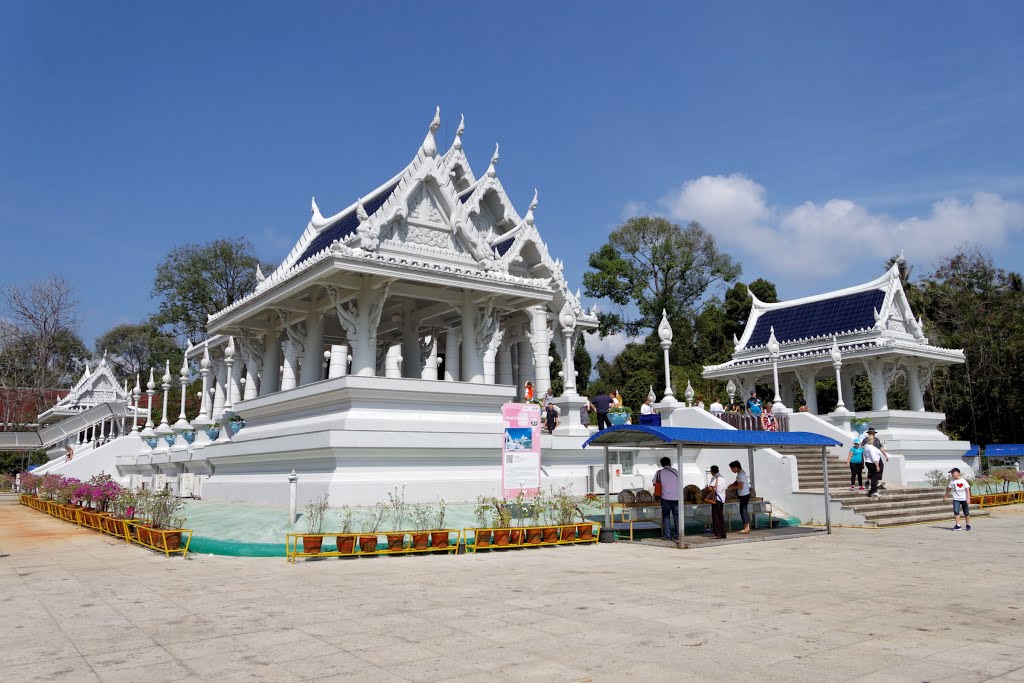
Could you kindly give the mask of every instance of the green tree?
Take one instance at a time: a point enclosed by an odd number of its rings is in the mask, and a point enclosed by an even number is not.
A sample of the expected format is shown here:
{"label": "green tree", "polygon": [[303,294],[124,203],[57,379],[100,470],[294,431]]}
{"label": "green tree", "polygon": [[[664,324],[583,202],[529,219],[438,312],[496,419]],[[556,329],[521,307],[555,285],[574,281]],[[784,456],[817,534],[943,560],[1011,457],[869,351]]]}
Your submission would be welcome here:
{"label": "green tree", "polygon": [[560,396],[564,391],[564,380],[559,374],[563,368],[562,360],[557,345],[554,341],[550,341],[548,353],[551,358],[550,368],[551,386],[555,396]]}
{"label": "green tree", "polygon": [[741,267],[728,255],[719,250],[714,237],[698,223],[692,221],[685,228],[662,217],[633,217],[612,232],[606,244],[589,256],[588,263],[592,270],[584,274],[583,280],[588,296],[608,299],[619,308],[619,313],[607,312],[600,314],[600,334],[605,335],[620,332],[636,337],[642,330],[656,328],[664,309],[672,320],[687,315],[714,285],[731,282],[741,274]]}
{"label": "green tree", "polygon": [[574,349],[574,368],[577,374],[576,380],[577,388],[577,394],[586,395],[593,367],[593,363],[591,355],[586,347],[585,338],[585,334],[581,334],[577,339],[576,345]]}
{"label": "green tree", "polygon": [[173,334],[197,342],[205,336],[207,316],[223,309],[251,292],[257,284],[256,271],[258,265],[268,272],[274,267],[270,264],[263,263],[255,256],[252,243],[245,238],[237,239],[218,239],[205,244],[190,244],[172,249],[157,269],[152,291],[159,308],[152,321],[160,327],[166,326]]}
{"label": "green tree", "polygon": [[143,374],[155,365],[163,365],[165,360],[170,360],[173,369],[179,368],[182,360],[182,352],[173,336],[161,332],[153,322],[147,322],[140,324],[124,324],[115,326],[97,338],[95,348],[98,355],[108,352],[108,359],[118,374],[131,378],[137,374]]}

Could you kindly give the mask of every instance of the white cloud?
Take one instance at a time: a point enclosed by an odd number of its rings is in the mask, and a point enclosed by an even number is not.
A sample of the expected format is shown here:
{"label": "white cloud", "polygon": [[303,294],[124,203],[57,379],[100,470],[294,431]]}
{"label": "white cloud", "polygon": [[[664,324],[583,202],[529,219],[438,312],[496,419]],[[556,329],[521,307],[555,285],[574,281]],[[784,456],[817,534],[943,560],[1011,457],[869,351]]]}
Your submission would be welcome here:
{"label": "white cloud", "polygon": [[1004,246],[1012,234],[1024,230],[1024,204],[990,192],[975,192],[966,200],[945,198],[934,203],[927,215],[898,218],[882,213],[873,213],[866,207],[845,199],[831,199],[820,204],[808,201],[795,207],[774,207],[767,200],[765,187],[745,176],[736,174],[727,176],[705,176],[685,183],[662,201],[670,216],[679,221],[697,220],[714,233],[722,246],[731,251],[742,253],[746,262],[757,262],[758,271],[770,275],[799,275],[812,278],[835,274],[861,267],[865,258],[880,261],[903,250],[912,262],[930,263],[965,241],[975,242],[990,248]]}
{"label": "white cloud", "polygon": [[623,350],[627,343],[643,341],[641,337],[630,337],[622,333],[617,333],[606,336],[602,339],[596,334],[589,334],[585,336],[585,344],[595,363],[597,358],[602,355],[609,361],[613,359]]}

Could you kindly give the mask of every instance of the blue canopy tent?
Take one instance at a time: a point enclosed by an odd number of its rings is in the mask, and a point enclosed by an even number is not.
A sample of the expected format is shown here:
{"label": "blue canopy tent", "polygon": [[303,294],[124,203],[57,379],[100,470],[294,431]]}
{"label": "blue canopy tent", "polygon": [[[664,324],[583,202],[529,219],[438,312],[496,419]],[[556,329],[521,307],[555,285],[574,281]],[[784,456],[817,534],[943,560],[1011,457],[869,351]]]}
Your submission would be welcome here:
{"label": "blue canopy tent", "polygon": [[[984,455],[987,457],[1020,457],[1024,456],[1024,444],[990,444],[985,447]],[[977,450],[976,446],[971,450]]]}
{"label": "blue canopy tent", "polygon": [[[824,476],[824,496],[827,532],[831,534],[830,507],[827,461],[827,447],[842,446],[841,442],[818,434],[807,432],[776,432],[635,425],[611,426],[598,432],[587,439],[583,446],[599,445],[604,447],[604,464],[606,473],[609,467],[609,446],[614,445],[650,448],[673,448],[676,452],[676,464],[681,473],[682,451],[683,447],[722,449],[747,448],[751,470],[750,475],[753,485],[754,471],[753,451],[758,448],[769,448],[777,446],[820,446]],[[612,528],[612,515],[609,489],[605,486],[605,524],[607,528]],[[685,518],[682,514],[679,521],[680,531],[679,547],[684,547]],[[681,505],[681,513],[685,511],[685,505]]]}

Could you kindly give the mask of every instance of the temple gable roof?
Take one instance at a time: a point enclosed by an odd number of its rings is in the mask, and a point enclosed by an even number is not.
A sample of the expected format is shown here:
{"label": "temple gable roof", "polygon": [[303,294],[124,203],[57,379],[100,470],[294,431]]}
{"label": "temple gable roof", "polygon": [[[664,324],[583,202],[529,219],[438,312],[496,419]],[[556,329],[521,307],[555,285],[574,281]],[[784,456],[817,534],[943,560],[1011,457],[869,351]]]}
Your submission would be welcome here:
{"label": "temple gable roof", "polygon": [[43,421],[48,417],[67,416],[79,413],[101,403],[112,402],[130,402],[130,395],[118,382],[105,355],[94,370],[86,364],[85,370],[70,392],[51,407],[39,415],[39,420]]}
{"label": "temple gable roof", "polygon": [[777,340],[782,343],[796,340],[826,337],[870,329],[876,325],[875,315],[885,301],[885,292],[878,289],[812,301],[782,308],[766,310],[758,317],[745,346],[752,347],[767,345],[773,328]]}

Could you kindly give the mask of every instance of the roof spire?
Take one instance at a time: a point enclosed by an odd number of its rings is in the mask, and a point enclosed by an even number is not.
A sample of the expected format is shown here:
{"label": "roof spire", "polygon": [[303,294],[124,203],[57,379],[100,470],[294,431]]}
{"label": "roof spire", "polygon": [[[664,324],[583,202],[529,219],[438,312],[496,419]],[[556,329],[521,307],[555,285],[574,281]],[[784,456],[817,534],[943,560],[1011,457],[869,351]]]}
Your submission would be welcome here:
{"label": "roof spire", "polygon": [[369,216],[362,202],[361,198],[358,198],[357,201],[356,212],[357,218],[360,224],[361,224],[367,220]]}
{"label": "roof spire", "polygon": [[490,164],[485,174],[489,177],[495,177],[496,175],[495,167],[498,162],[499,158],[499,146],[496,142],[495,150],[490,161]]}
{"label": "roof spire", "polygon": [[460,115],[460,122],[455,135],[455,138],[452,145],[454,149],[462,149],[462,144],[461,137],[465,130],[464,115]]}
{"label": "roof spire", "polygon": [[314,224],[323,223],[323,217],[321,213],[315,200],[315,195],[311,199],[311,211],[312,221]]}
{"label": "roof spire", "polygon": [[422,154],[427,157],[434,157],[437,153],[435,134],[440,125],[440,109],[437,105],[435,113],[421,147]]}
{"label": "roof spire", "polygon": [[259,263],[257,263],[256,268],[256,273],[255,275],[258,282],[263,282],[266,278],[263,272]]}
{"label": "roof spire", "polygon": [[534,210],[538,204],[538,193],[535,187],[534,195],[528,208],[528,210],[524,220],[527,224],[532,225],[534,224]]}

